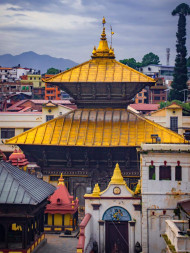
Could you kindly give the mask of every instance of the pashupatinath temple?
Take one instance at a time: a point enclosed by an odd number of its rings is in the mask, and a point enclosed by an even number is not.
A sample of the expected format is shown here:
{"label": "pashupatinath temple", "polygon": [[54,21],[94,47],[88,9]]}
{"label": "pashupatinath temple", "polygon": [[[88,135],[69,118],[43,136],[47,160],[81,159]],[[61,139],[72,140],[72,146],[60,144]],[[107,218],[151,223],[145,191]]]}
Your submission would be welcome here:
{"label": "pashupatinath temple", "polygon": [[114,48],[108,46],[105,30],[105,19],[103,19],[103,29],[98,48],[94,47],[92,54],[91,59],[77,66],[56,75],[46,80],[47,85],[55,85],[69,94],[77,105],[77,109],[47,122],[8,140],[6,144],[17,145],[24,151],[29,161],[35,161],[41,167],[41,171],[43,175],[43,180],[55,184],[62,173],[69,191],[75,197],[79,197],[79,204],[84,206],[84,200],[83,196],[88,188],[93,188],[95,183],[99,183],[100,189],[105,189],[110,180],[115,164],[119,163],[124,178],[130,188],[134,189],[140,177],[140,165],[138,149],[142,143],[152,143],[151,135],[156,135],[160,137],[160,143],[179,143],[183,142],[183,138],[171,131],[153,122],[142,117],[127,109],[128,104],[132,103],[132,99],[147,85],[151,86],[155,84],[155,80],[115,60]]}

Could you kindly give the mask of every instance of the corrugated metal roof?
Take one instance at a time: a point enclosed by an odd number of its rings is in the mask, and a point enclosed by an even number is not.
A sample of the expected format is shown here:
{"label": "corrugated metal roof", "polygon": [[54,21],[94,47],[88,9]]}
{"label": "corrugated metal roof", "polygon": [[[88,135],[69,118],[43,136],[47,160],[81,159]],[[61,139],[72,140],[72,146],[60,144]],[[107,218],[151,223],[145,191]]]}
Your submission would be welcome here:
{"label": "corrugated metal roof", "polygon": [[152,143],[151,134],[158,134],[161,139],[161,143],[184,143],[184,138],[176,133],[161,126],[130,111],[125,109],[78,109],[47,122],[23,133],[8,140],[6,143],[20,145],[18,144],[35,145],[48,145],[71,146],[105,147],[132,146],[139,146],[143,143]]}
{"label": "corrugated metal roof", "polygon": [[44,80],[45,82],[50,83],[62,83],[67,82],[65,83],[76,82],[131,82],[137,82],[139,83],[144,82],[148,82],[155,83],[155,80],[147,76],[142,73],[135,70],[113,59],[105,58],[101,58],[103,59],[93,59],[83,63],[66,71],[65,71],[54,76]]}
{"label": "corrugated metal roof", "polygon": [[0,165],[0,204],[25,204],[36,205],[40,203],[44,200],[55,191],[56,188],[52,185],[39,179],[32,175],[31,175],[8,163],[1,160]]}

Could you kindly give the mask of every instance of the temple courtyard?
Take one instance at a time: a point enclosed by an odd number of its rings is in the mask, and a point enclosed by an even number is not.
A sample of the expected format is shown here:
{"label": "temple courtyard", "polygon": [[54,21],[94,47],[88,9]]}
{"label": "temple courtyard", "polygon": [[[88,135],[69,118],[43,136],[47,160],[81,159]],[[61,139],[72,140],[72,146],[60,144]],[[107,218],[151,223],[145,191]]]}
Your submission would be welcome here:
{"label": "temple courtyard", "polygon": [[72,253],[76,252],[77,242],[78,244],[78,239],[76,238],[71,238],[59,237],[59,234],[46,234],[47,243],[41,248],[38,251],[38,253]]}

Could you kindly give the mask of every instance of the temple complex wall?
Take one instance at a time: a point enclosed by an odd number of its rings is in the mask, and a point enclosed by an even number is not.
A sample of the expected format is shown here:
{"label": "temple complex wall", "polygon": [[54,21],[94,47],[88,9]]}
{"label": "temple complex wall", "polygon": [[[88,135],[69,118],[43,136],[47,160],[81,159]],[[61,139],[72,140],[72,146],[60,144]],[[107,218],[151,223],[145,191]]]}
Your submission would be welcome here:
{"label": "temple complex wall", "polygon": [[[169,148],[162,144],[144,144],[142,153],[141,154],[141,172],[142,186],[141,190],[142,196],[142,242],[143,252],[161,252],[162,249],[165,249],[165,244],[162,235],[165,231],[165,220],[172,219],[178,219],[176,212],[177,203],[182,200],[190,198],[190,164],[189,145],[171,144]],[[165,171],[169,169],[171,172],[171,179],[167,178],[164,180],[161,176],[161,170],[160,166],[162,166]],[[181,168],[181,180],[176,180],[176,168],[179,164]],[[150,169],[151,163],[155,168],[155,176],[150,179]],[[164,161],[166,161],[164,168]]]}

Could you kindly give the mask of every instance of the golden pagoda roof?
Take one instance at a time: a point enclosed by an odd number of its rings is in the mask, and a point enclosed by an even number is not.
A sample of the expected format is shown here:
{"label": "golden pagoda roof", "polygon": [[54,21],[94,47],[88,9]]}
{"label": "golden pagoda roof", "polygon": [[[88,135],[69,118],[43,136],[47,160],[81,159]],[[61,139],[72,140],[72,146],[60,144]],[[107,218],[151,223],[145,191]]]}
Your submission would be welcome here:
{"label": "golden pagoda roof", "polygon": [[127,109],[77,109],[66,114],[51,120],[10,139],[5,142],[8,144],[14,144],[39,145],[74,146],[99,147],[139,146],[143,143],[152,143],[151,134],[157,134],[161,139],[161,143],[184,143],[184,138],[180,135],[136,114]]}
{"label": "golden pagoda roof", "polygon": [[146,82],[155,83],[154,79],[145,75],[144,74],[133,69],[119,62],[114,59],[104,58],[95,58],[81,64],[68,70],[58,74],[50,78],[45,80],[47,84],[48,83],[64,83],[80,82],[78,83],[85,82]]}
{"label": "golden pagoda roof", "polygon": [[140,82],[144,83],[146,82],[155,83],[155,80],[119,62],[114,59],[115,57],[114,50],[111,46],[109,49],[108,43],[106,37],[105,28],[104,26],[106,22],[104,16],[102,21],[103,29],[100,40],[98,48],[94,47],[92,54],[92,59],[81,64],[77,66],[44,80],[47,83],[66,83],[97,82]]}

